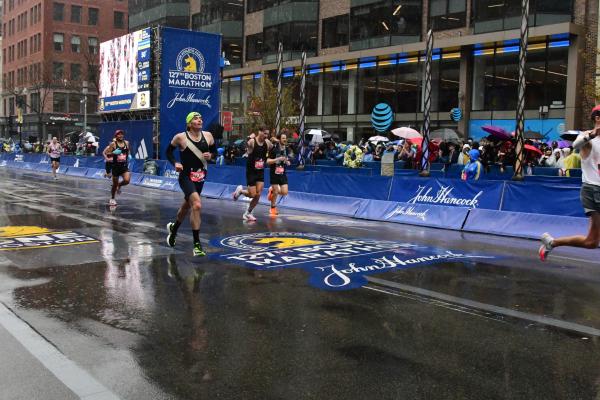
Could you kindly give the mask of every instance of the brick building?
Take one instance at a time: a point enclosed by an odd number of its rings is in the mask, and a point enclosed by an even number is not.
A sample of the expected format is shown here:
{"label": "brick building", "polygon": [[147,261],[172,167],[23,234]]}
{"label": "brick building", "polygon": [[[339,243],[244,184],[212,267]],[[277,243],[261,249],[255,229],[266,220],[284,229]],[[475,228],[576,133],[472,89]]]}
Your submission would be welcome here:
{"label": "brick building", "polygon": [[[307,85],[307,127],[320,127],[353,141],[372,133],[370,114],[374,105],[382,101],[390,104],[395,112],[395,125],[422,125],[424,52],[426,34],[430,26],[434,31],[436,52],[433,64],[433,127],[449,127],[466,136],[477,136],[485,124],[508,124],[515,119],[517,96],[519,28],[521,19],[520,0],[244,0],[190,0],[190,29],[223,34],[223,49],[232,65],[224,72],[223,109],[233,111],[236,133],[241,133],[245,125],[244,113],[249,93],[257,88],[257,82],[262,73],[275,73],[277,42],[284,44],[284,80],[291,84],[298,70],[301,51],[307,51],[310,67]],[[527,68],[526,128],[554,136],[564,129],[587,127],[587,112],[594,103],[593,88],[596,71],[596,52],[598,40],[598,0],[530,0],[530,41]],[[450,120],[449,111],[456,106],[463,111],[464,118],[458,122]]]}
{"label": "brick building", "polygon": [[[16,116],[20,107],[24,116],[20,128],[24,138],[32,137],[45,139],[51,136],[63,136],[68,133],[83,130],[83,84],[88,81],[88,126],[92,127],[100,121],[95,113],[97,106],[97,70],[99,46],[102,42],[127,33],[128,21],[128,0],[5,0],[2,15],[2,97],[0,106],[5,116]],[[4,136],[8,135],[8,125],[3,125]]]}

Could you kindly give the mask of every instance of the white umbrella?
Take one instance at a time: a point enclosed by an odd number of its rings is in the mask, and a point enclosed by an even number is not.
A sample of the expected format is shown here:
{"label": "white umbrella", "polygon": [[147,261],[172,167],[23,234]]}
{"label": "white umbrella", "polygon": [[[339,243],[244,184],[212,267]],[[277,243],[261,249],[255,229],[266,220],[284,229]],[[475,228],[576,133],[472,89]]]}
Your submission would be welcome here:
{"label": "white umbrella", "polygon": [[439,139],[443,141],[456,142],[457,144],[460,140],[460,139],[458,135],[454,130],[447,128],[441,128],[443,129],[438,129],[432,132],[430,136],[431,139]]}
{"label": "white umbrella", "polygon": [[311,143],[315,144],[318,143],[323,143],[323,136],[328,137],[329,134],[326,131],[318,129],[311,129],[305,133],[308,135],[311,135]]}
{"label": "white umbrella", "polygon": [[380,142],[387,142],[390,140],[386,137],[382,136],[373,136],[368,139],[369,142],[377,143]]}
{"label": "white umbrella", "polygon": [[392,131],[393,134],[401,138],[408,139],[413,139],[422,137],[420,133],[417,131],[411,128],[407,127],[401,127],[393,130]]}

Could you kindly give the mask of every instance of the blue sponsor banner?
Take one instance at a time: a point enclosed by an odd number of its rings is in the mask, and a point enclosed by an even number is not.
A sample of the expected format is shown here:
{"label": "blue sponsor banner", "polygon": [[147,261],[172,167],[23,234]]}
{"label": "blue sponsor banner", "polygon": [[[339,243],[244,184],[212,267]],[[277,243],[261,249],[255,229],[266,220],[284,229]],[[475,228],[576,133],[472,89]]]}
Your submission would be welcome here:
{"label": "blue sponsor banner", "polygon": [[460,230],[469,212],[468,208],[460,207],[440,206],[424,204],[412,204],[391,202],[374,200],[364,201],[355,215],[356,218],[391,222],[433,227],[457,230]]}
{"label": "blue sponsor banner", "polygon": [[525,213],[559,215],[564,216],[581,217],[585,216],[580,200],[580,186],[562,185],[543,183],[515,183],[511,182],[506,185],[503,204],[502,211],[511,211]]}
{"label": "blue sponsor banner", "polygon": [[501,199],[504,185],[504,182],[494,181],[489,181],[467,182],[461,180],[445,179],[401,178],[394,178],[391,193],[389,200],[413,205],[422,204],[472,208],[499,209]]}
{"label": "blue sponsor banner", "polygon": [[178,191],[179,187],[177,179],[157,176],[142,175],[139,185],[146,187],[165,190],[174,191]]}
{"label": "blue sponsor banner", "polygon": [[153,131],[153,120],[133,120],[131,121],[122,121],[102,122],[99,127],[99,146],[98,151],[100,155],[105,148],[113,140],[115,131],[120,129],[125,131],[125,140],[129,141],[130,149],[130,153],[133,158],[142,160],[148,158],[154,158]]}
{"label": "blue sponsor banner", "polygon": [[162,31],[162,52],[161,75],[160,108],[161,123],[160,142],[160,158],[166,158],[166,148],[174,135],[185,130],[186,126],[185,118],[189,112],[194,111],[202,114],[204,130],[210,130],[213,125],[219,123],[220,95],[220,59],[221,39],[220,35],[164,27]]}
{"label": "blue sponsor banner", "polygon": [[330,214],[353,217],[361,206],[363,202],[370,201],[357,198],[352,198],[309,193],[295,192],[289,192],[289,194],[281,199],[280,204],[285,207],[308,210],[316,212],[322,212]]}
{"label": "blue sponsor banner", "polygon": [[136,94],[132,93],[133,94],[127,94],[102,98],[100,101],[100,110],[104,112],[115,111],[129,111],[134,103],[133,101]]}
{"label": "blue sponsor banner", "polygon": [[273,271],[292,268],[299,268],[308,272],[310,285],[321,289],[335,291],[359,288],[368,283],[367,276],[374,274],[396,271],[400,269],[422,267],[435,263],[452,262],[470,263],[497,258],[492,255],[477,254],[400,242],[341,237],[311,233],[291,232],[266,232],[244,234],[212,240],[211,245],[225,249],[223,253],[209,255],[213,259],[233,263],[248,268],[266,271]]}

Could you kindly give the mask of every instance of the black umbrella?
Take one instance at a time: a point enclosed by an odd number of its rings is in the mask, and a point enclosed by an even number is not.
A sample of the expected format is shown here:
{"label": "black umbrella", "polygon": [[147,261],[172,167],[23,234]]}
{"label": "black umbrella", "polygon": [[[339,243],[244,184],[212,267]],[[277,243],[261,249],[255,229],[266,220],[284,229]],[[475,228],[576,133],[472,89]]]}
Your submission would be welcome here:
{"label": "black umbrella", "polygon": [[539,132],[529,130],[524,132],[524,139],[542,139],[545,137]]}
{"label": "black umbrella", "polygon": [[574,141],[580,133],[579,131],[569,130],[560,135],[561,138],[570,141]]}

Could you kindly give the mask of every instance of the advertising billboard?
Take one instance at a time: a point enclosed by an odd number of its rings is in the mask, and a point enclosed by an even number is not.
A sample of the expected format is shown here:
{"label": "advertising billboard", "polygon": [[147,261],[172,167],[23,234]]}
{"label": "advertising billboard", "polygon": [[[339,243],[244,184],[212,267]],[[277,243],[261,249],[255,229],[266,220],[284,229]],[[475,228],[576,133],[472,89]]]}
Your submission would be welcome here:
{"label": "advertising billboard", "polygon": [[151,107],[150,85],[151,35],[151,28],[142,30],[131,33],[100,44],[100,52],[99,57],[100,69],[99,86],[100,90],[99,103],[99,112],[125,111],[147,109]]}
{"label": "advertising billboard", "polygon": [[165,151],[174,135],[187,129],[185,119],[187,114],[192,111],[198,112],[202,115],[203,123],[203,129],[209,131],[213,125],[219,123],[220,95],[220,62],[221,40],[220,35],[169,28],[163,28],[161,32],[162,44],[160,101],[160,157],[165,158]]}

